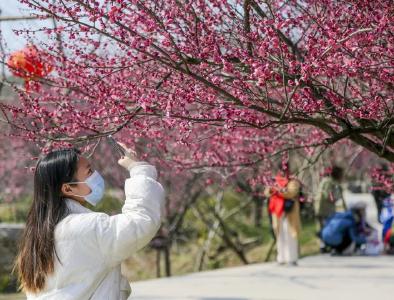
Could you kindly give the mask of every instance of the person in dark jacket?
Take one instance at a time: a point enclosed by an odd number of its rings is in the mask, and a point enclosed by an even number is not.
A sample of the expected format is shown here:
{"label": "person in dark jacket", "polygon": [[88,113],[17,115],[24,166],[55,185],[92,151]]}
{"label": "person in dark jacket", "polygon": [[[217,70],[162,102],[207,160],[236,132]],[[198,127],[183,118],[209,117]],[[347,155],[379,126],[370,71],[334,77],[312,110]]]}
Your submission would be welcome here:
{"label": "person in dark jacket", "polygon": [[367,225],[365,221],[365,203],[359,202],[352,205],[349,211],[334,214],[333,217],[328,220],[322,231],[322,238],[325,244],[329,246],[338,254],[351,254],[361,245],[366,243],[367,229]]}

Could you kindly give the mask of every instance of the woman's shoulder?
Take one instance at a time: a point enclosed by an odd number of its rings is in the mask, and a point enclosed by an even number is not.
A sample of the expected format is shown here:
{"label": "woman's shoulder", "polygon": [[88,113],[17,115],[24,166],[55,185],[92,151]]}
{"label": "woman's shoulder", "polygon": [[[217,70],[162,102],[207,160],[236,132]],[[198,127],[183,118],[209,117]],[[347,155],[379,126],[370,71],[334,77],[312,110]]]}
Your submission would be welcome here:
{"label": "woman's shoulder", "polygon": [[91,237],[95,239],[95,232],[97,227],[97,223],[104,217],[109,216],[104,213],[98,212],[87,212],[85,213],[72,213],[68,215],[56,225],[55,232],[55,237],[59,239],[71,239],[78,238],[78,239]]}

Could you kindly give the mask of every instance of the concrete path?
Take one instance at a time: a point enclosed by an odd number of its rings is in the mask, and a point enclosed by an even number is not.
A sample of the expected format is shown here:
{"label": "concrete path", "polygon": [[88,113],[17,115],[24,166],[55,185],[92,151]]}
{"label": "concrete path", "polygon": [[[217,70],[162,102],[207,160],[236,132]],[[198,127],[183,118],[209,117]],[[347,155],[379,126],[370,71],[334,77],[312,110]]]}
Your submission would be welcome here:
{"label": "concrete path", "polygon": [[132,284],[133,294],[128,300],[179,300],[183,299],[188,300],[353,300],[394,300],[394,257],[385,256],[375,257],[347,257],[313,256],[301,260],[298,267],[282,267],[272,263],[225,269],[215,271],[198,273],[184,276],[140,282]]}

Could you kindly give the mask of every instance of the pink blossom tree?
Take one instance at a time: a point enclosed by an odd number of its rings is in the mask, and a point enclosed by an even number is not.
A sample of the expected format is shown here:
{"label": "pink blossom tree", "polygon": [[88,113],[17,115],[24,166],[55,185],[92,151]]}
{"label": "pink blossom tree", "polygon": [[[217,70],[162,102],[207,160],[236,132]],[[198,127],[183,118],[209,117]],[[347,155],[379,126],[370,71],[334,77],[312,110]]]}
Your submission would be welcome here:
{"label": "pink blossom tree", "polygon": [[[158,162],[163,170],[179,171],[185,169],[214,170],[224,182],[231,182],[254,197],[249,200],[258,203],[261,184],[268,181],[273,170],[272,159],[292,151],[303,156],[308,165],[318,161],[327,149],[348,147],[349,152],[361,148],[393,164],[394,160],[393,101],[394,19],[391,0],[370,1],[315,0],[262,1],[252,0],[170,0],[166,1],[148,0],[21,0],[35,17],[53,19],[53,28],[42,28],[48,39],[38,41],[30,28],[16,33],[34,40],[43,60],[53,66],[52,72],[43,78],[33,78],[35,88],[28,90],[4,77],[3,84],[13,88],[18,100],[9,102],[0,101],[0,117],[20,139],[32,141],[47,150],[53,147],[76,145],[100,156],[104,174],[114,173],[108,164],[112,153],[100,144],[105,136],[111,134],[126,143],[138,147],[143,158]],[[180,234],[184,214],[196,203],[178,192],[188,188],[187,183],[194,181],[190,174],[178,173],[182,181],[173,174],[167,178],[175,192],[169,196],[168,221],[161,234],[171,242],[166,244],[167,254],[174,238]],[[224,216],[205,204],[200,214],[209,228],[212,222],[218,226],[221,239],[246,263],[245,245],[233,237]],[[192,196],[204,190],[205,179],[186,191]],[[5,65],[10,54],[3,50],[0,56]],[[117,174],[111,178],[113,186],[121,183]],[[204,262],[205,249],[200,258]],[[205,211],[215,214],[207,217]]]}
{"label": "pink blossom tree", "polygon": [[[391,1],[294,1],[219,1],[167,1],[19,0],[33,10],[32,15],[54,19],[54,28],[43,28],[49,37],[38,46],[45,53],[41,56],[55,68],[46,78],[35,78],[42,85],[38,91],[26,91],[9,81],[19,96],[19,103],[2,105],[2,114],[24,138],[44,143],[50,141],[57,145],[86,142],[93,144],[105,135],[114,134],[126,142],[137,143],[143,139],[149,153],[177,166],[196,168],[226,167],[236,171],[241,167],[255,167],[264,162],[265,171],[269,170],[272,156],[291,150],[301,150],[315,162],[326,149],[345,139],[390,162],[394,162],[393,83],[394,26]],[[21,35],[35,36],[27,28]]]}

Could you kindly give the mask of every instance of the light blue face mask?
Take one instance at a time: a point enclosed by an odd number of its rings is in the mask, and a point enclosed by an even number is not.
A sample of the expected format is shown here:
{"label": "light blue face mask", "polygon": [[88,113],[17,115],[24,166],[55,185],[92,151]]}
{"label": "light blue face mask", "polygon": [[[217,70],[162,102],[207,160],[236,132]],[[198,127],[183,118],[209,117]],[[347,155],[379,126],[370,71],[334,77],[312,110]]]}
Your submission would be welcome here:
{"label": "light blue face mask", "polygon": [[102,176],[96,171],[84,181],[82,182],[69,182],[69,184],[86,183],[89,187],[91,189],[91,193],[87,195],[79,195],[73,194],[76,196],[83,197],[86,201],[94,206],[96,206],[102,199],[104,194],[105,186],[104,180]]}

